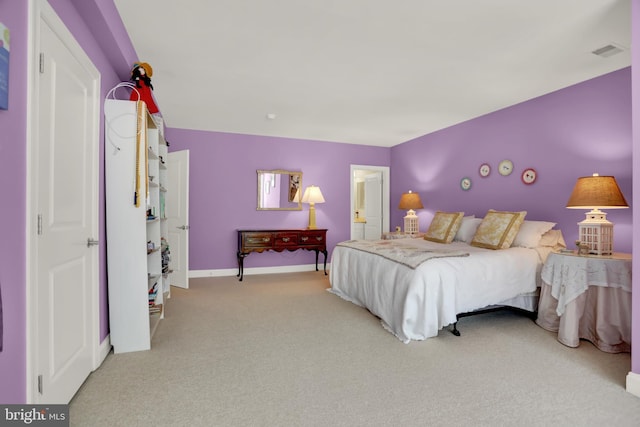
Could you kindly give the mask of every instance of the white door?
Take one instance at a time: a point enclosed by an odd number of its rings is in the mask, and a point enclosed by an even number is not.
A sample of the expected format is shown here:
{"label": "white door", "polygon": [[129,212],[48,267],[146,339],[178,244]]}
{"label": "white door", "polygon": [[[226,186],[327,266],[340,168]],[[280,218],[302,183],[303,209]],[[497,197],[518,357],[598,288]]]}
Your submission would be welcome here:
{"label": "white door", "polygon": [[171,285],[183,288],[188,288],[189,232],[189,217],[188,213],[189,199],[189,150],[182,150],[168,153],[167,167],[168,171],[167,205],[166,212],[169,230],[168,235],[171,260],[169,265],[173,271],[171,275]]}
{"label": "white door", "polygon": [[31,178],[29,197],[35,225],[30,228],[30,250],[29,269],[31,273],[29,302],[32,322],[29,353],[32,361],[29,387],[31,398],[36,403],[68,403],[93,369],[95,353],[98,347],[98,248],[96,244],[98,233],[98,186],[99,104],[98,91],[100,80],[99,73],[62,23],[45,1],[37,1],[38,11],[35,16],[36,30],[34,57],[35,67],[34,107],[32,119],[32,154],[29,174]]}
{"label": "white door", "polygon": [[382,224],[383,220],[382,205],[382,175],[380,172],[376,172],[369,175],[365,176],[364,180],[365,194],[365,205],[366,219],[364,236],[365,240],[376,240],[381,238],[382,234]]}

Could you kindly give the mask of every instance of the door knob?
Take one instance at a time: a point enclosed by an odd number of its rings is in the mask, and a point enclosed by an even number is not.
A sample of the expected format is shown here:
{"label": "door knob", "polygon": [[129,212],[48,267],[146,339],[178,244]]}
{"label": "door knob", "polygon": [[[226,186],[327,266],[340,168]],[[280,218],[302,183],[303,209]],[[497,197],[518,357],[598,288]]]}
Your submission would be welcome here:
{"label": "door knob", "polygon": [[180,226],[176,227],[176,228],[184,230],[187,230],[191,227],[187,225],[182,225],[184,226]]}
{"label": "door knob", "polygon": [[95,246],[99,244],[99,241],[91,238],[87,238],[87,247]]}

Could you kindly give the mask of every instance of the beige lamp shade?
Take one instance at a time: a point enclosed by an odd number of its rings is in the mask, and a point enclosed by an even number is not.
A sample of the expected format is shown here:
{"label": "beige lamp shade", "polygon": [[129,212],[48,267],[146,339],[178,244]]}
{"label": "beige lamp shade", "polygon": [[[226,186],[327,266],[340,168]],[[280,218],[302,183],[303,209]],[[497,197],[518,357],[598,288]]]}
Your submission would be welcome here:
{"label": "beige lamp shade", "polygon": [[406,193],[402,194],[398,207],[399,209],[406,210],[421,209],[424,207],[421,201],[419,194],[415,193],[414,194],[411,190]]}
{"label": "beige lamp shade", "polygon": [[319,187],[312,185],[305,189],[302,199],[302,203],[324,203],[325,200]]}
{"label": "beige lamp shade", "polygon": [[605,209],[628,208],[628,205],[614,177],[612,176],[601,176],[595,174],[592,176],[582,177],[578,178],[572,193],[566,207],[574,209]]}

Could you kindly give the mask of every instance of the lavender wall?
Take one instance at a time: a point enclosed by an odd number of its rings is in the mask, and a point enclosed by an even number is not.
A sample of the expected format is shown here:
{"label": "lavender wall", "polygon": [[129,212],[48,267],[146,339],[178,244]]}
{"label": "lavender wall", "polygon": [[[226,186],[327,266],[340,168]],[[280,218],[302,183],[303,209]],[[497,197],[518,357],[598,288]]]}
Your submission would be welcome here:
{"label": "lavender wall", "polygon": [[[427,228],[435,210],[460,210],[483,217],[488,209],[509,210],[528,210],[527,219],[556,221],[568,244],[576,240],[578,232],[577,222],[583,220],[585,211],[564,208],[577,178],[595,173],[615,176],[630,205],[632,196],[631,71],[626,68],[425,136],[392,148],[391,155],[392,201],[398,201],[402,192],[411,189],[420,193],[425,209],[418,212],[422,229]],[[632,252],[632,209],[607,210],[609,220],[615,223],[614,250],[621,252]],[[539,176],[534,184],[526,185],[521,182],[521,171],[529,166],[535,168]],[[514,162],[514,172],[506,177],[497,174],[497,165],[504,158]],[[480,177],[478,170],[482,162],[488,162],[493,169],[487,178]],[[460,189],[459,182],[465,175],[472,178],[472,188],[466,192]],[[393,208],[391,226],[400,225],[404,213]]]}
{"label": "lavender wall", "polygon": [[0,201],[0,277],[0,288],[2,293],[3,337],[3,350],[0,354],[0,403],[23,403],[25,398],[26,352],[26,284],[25,259],[26,243],[25,239],[26,213],[26,135],[27,81],[27,2],[0,2],[0,21],[10,29],[9,110],[0,110]]}
{"label": "lavender wall", "polygon": [[[327,203],[316,205],[318,228],[328,228],[327,239],[330,248],[340,241],[350,239],[350,164],[389,166],[390,149],[386,148],[313,141],[175,129],[167,129],[166,135],[171,151],[188,149],[190,153],[190,270],[208,270],[236,268],[237,228],[306,228],[308,221],[308,205],[303,205],[303,211],[257,211],[257,169],[284,169],[303,172],[303,187],[313,184],[319,186]],[[255,254],[245,258],[245,268],[255,267],[311,264],[315,262],[315,254],[305,251]]]}

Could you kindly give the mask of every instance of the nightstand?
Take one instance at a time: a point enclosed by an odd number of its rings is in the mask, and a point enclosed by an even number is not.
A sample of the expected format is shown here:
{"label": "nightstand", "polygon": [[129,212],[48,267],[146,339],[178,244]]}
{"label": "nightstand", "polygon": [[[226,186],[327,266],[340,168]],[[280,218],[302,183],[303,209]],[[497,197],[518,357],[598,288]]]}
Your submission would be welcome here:
{"label": "nightstand", "polygon": [[545,329],[558,333],[558,341],[570,347],[578,347],[580,339],[588,340],[601,350],[612,353],[630,352],[631,344],[631,296],[632,284],[631,280],[632,268],[631,254],[616,253],[610,256],[579,256],[573,252],[550,253],[541,272],[542,284],[536,323]]}

